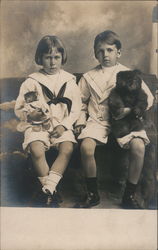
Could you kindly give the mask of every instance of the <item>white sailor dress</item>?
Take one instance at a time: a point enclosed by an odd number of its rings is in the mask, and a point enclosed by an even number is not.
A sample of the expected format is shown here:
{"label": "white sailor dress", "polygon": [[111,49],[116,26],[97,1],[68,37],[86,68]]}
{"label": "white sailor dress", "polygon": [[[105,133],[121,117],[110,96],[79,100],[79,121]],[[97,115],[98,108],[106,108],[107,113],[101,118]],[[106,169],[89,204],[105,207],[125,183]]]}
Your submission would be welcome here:
{"label": "white sailor dress", "polygon": [[[81,101],[80,92],[78,87],[75,81],[75,76],[61,69],[57,74],[53,75],[44,74],[43,71],[37,72],[30,75],[22,84],[20,90],[19,95],[16,101],[15,110],[16,115],[21,121],[25,121],[23,109],[25,101],[24,96],[25,93],[31,91],[37,91],[42,101],[49,110],[52,124],[53,128],[59,125],[65,126],[66,130],[59,138],[55,138],[50,140],[50,135],[48,131],[42,131],[38,132],[34,131],[33,126],[29,126],[24,132],[24,137],[23,150],[29,150],[28,146],[31,142],[36,141],[42,141],[44,144],[47,151],[50,146],[58,145],[60,143],[66,141],[70,141],[76,144],[76,141],[72,130],[73,128],[73,124],[75,123],[79,116],[81,108]],[[65,84],[64,93],[64,98],[68,99],[71,103],[71,110],[68,111],[68,105],[62,102],[54,102],[54,101],[64,86]]]}

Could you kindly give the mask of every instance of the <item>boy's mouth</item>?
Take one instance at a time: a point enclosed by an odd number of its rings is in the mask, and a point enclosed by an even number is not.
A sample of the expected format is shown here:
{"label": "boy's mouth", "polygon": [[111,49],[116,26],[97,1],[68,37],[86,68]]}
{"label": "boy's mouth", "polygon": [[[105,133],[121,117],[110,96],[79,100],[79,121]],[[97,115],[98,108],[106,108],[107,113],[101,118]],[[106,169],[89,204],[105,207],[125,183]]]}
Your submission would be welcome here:
{"label": "boy's mouth", "polygon": [[111,60],[105,59],[104,58],[104,62],[109,63],[110,61]]}

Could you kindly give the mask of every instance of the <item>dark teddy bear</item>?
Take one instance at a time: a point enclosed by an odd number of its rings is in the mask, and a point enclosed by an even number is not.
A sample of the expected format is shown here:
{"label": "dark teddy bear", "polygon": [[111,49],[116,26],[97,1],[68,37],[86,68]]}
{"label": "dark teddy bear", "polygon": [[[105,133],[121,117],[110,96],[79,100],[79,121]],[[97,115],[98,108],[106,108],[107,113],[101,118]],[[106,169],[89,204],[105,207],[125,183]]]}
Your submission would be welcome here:
{"label": "dark teddy bear", "polygon": [[[147,101],[147,96],[141,87],[142,83],[141,74],[142,73],[138,70],[129,71],[121,71],[117,74],[116,81],[116,86],[112,90],[109,96],[108,102],[109,106],[110,114],[110,119],[112,132],[116,138],[120,138],[128,134],[133,131],[139,131],[143,129],[143,117],[148,104]],[[129,113],[128,108],[132,109]]]}

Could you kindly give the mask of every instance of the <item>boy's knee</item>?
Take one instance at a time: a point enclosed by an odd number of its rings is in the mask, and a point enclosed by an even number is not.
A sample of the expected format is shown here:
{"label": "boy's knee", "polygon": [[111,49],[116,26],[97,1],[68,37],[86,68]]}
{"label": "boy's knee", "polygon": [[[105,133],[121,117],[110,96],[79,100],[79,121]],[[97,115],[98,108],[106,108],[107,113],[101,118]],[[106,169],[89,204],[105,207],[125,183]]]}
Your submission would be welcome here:
{"label": "boy's knee", "polygon": [[143,139],[139,138],[135,138],[131,141],[130,145],[130,149],[132,153],[141,155],[142,153],[144,156],[145,147]]}
{"label": "boy's knee", "polygon": [[87,139],[88,140],[84,140],[81,144],[81,154],[84,155],[89,156],[93,156],[95,151],[95,144],[91,142],[91,141]]}

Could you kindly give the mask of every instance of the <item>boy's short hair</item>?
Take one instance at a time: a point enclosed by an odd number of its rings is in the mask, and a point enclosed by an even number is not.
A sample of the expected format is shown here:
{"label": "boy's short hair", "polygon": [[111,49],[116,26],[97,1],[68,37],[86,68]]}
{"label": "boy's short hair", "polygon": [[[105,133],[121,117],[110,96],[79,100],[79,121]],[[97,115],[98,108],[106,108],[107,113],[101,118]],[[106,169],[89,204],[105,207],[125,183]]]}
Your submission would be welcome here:
{"label": "boy's short hair", "polygon": [[94,48],[95,58],[96,56],[96,49],[98,45],[98,43],[103,42],[104,42],[110,45],[114,45],[115,44],[117,49],[119,49],[117,50],[121,49],[121,43],[119,39],[119,36],[114,32],[110,30],[107,30],[103,32],[98,34],[95,38],[94,43]]}
{"label": "boy's short hair", "polygon": [[59,53],[60,52],[62,55],[62,64],[65,64],[67,59],[67,55],[66,50],[63,44],[60,39],[56,36],[46,35],[48,36],[44,36],[39,42],[36,50],[35,57],[35,61],[38,65],[42,65],[42,57],[44,53],[50,53],[52,52],[52,48],[55,47]]}

